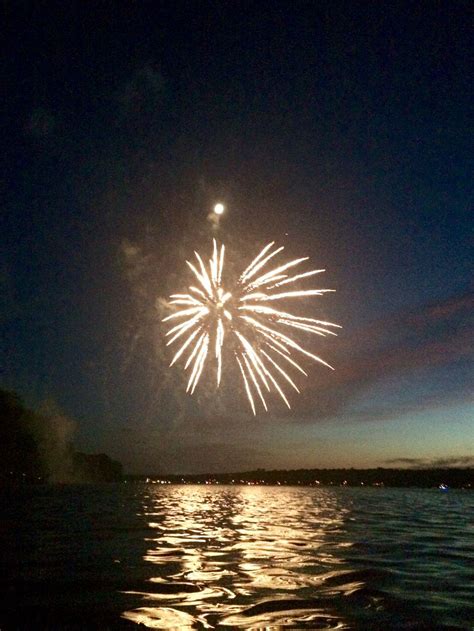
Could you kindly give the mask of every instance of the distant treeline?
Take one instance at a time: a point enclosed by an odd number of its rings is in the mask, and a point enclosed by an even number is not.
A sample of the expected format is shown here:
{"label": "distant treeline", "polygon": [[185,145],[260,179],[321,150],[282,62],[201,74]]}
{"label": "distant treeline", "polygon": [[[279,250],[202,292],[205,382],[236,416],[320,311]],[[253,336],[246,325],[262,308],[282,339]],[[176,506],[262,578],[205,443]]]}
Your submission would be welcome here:
{"label": "distant treeline", "polygon": [[310,469],[288,470],[270,470],[258,469],[253,471],[215,474],[185,475],[169,475],[127,476],[127,480],[134,481],[164,482],[175,484],[243,484],[283,485],[326,486],[348,486],[352,487],[371,486],[396,487],[437,487],[444,485],[454,488],[474,488],[474,468],[414,469],[400,469],[376,468],[374,469]]}
{"label": "distant treeline", "polygon": [[71,442],[74,423],[51,404],[45,406],[39,411],[34,411],[26,407],[17,394],[0,389],[0,484],[45,483],[74,483],[114,481],[122,479],[122,466],[104,454],[90,455],[76,452]]}

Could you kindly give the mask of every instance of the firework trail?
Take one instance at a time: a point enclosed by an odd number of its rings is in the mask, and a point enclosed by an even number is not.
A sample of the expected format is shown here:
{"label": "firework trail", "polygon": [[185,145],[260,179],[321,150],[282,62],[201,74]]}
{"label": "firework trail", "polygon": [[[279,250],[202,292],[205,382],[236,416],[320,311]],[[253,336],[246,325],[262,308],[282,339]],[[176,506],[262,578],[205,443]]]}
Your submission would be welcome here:
{"label": "firework trail", "polygon": [[298,372],[308,376],[300,363],[302,355],[333,369],[329,364],[300,345],[291,335],[299,331],[321,336],[337,335],[332,329],[340,325],[288,313],[270,306],[275,302],[311,296],[319,296],[334,290],[290,288],[292,284],[325,271],[321,269],[295,273],[295,269],[309,259],[305,256],[273,267],[268,264],[285,248],[276,246],[273,241],[265,246],[246,268],[236,282],[227,287],[223,281],[225,248],[213,239],[213,252],[207,267],[199,254],[194,251],[196,262],[186,261],[197,283],[188,287],[188,293],[172,294],[170,304],[179,308],[162,321],[178,321],[166,334],[168,346],[176,343],[180,345],[171,362],[170,367],[183,357],[184,370],[190,370],[186,392],[193,393],[199,381],[208,358],[214,357],[217,388],[221,383],[224,350],[231,349],[239,368],[247,397],[255,416],[257,399],[267,411],[266,395],[274,389],[290,409],[290,404],[282,386],[289,386],[299,392],[292,375]]}

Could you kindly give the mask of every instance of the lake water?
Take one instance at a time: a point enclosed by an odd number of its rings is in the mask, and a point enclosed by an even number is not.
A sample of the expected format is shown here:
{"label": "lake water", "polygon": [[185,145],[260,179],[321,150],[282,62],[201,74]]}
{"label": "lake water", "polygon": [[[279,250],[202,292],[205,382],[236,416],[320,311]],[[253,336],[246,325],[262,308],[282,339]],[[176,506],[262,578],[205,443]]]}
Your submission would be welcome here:
{"label": "lake water", "polygon": [[245,486],[166,486],[147,484],[114,485],[71,487],[25,487],[3,496],[0,535],[1,604],[0,629],[132,629],[141,626],[160,629],[366,629],[474,629],[474,493],[468,491],[279,487]]}

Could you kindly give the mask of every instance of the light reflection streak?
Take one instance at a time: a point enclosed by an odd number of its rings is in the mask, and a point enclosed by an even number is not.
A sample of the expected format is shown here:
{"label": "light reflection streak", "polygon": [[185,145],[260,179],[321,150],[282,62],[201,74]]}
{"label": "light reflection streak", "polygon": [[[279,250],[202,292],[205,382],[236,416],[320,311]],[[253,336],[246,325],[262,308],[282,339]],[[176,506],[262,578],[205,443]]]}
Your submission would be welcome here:
{"label": "light reflection streak", "polygon": [[[188,486],[156,488],[144,507],[143,513],[148,521],[147,551],[142,557],[152,574],[144,586],[124,593],[142,605],[124,612],[123,617],[148,627],[165,629],[212,628],[223,626],[254,628],[278,628],[273,625],[295,623],[301,626],[324,623],[331,628],[345,628],[343,620],[325,607],[317,607],[310,598],[322,593],[333,578],[344,574],[344,562],[339,549],[352,545],[344,537],[344,526],[347,510],[339,507],[335,493],[321,489],[294,489],[251,487],[214,487],[210,489]],[[345,589],[343,580],[336,588],[340,591]],[[281,609],[284,600],[289,603],[287,609]],[[257,604],[260,608],[253,613],[252,607]]]}

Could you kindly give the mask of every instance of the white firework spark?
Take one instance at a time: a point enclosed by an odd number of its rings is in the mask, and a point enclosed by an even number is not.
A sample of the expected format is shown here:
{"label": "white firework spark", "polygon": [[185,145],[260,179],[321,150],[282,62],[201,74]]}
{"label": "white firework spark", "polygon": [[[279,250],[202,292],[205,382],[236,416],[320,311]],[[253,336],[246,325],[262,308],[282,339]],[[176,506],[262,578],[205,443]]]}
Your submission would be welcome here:
{"label": "white firework spark", "polygon": [[265,246],[231,287],[226,287],[223,280],[225,247],[213,240],[213,252],[207,268],[199,254],[195,251],[196,263],[186,261],[197,283],[188,287],[188,293],[170,295],[170,304],[179,308],[162,321],[179,321],[166,334],[168,346],[179,341],[180,345],[171,362],[170,366],[185,355],[184,369],[190,371],[186,392],[193,394],[209,357],[214,357],[217,388],[221,383],[224,347],[230,346],[242,376],[245,391],[253,413],[256,414],[256,399],[267,410],[266,394],[274,389],[290,409],[290,404],[282,386],[287,385],[300,392],[290,372],[295,370],[308,375],[294,356],[302,355],[333,369],[329,364],[300,345],[290,334],[300,331],[320,336],[337,335],[332,328],[341,328],[337,324],[292,314],[268,305],[273,301],[321,295],[334,290],[326,289],[280,289],[285,286],[326,271],[319,269],[294,274],[292,270],[306,261],[308,257],[298,258],[264,271],[270,260],[284,250],[272,242]]}

